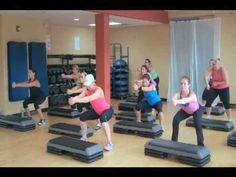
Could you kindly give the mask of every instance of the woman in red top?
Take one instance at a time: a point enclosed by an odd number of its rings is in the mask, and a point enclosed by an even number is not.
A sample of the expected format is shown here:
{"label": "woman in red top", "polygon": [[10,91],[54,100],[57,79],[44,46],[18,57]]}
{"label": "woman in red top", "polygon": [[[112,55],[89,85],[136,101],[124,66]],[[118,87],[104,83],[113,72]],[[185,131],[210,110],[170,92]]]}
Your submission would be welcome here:
{"label": "woman in red top", "polygon": [[231,117],[230,100],[230,94],[229,89],[230,85],[229,84],[229,80],[227,70],[220,64],[220,60],[219,58],[214,60],[213,65],[211,72],[211,78],[212,86],[211,84],[212,91],[209,97],[207,98],[206,103],[206,107],[207,117],[210,117],[211,109],[211,105],[212,103],[219,94],[220,99],[223,103],[224,107],[226,111],[227,117],[229,121],[232,121]]}

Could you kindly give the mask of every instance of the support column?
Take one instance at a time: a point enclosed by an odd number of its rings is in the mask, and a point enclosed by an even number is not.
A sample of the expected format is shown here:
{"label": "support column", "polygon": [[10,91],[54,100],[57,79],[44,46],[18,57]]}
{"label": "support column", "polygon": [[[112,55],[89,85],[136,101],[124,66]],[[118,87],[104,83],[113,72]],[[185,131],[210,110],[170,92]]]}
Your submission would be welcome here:
{"label": "support column", "polygon": [[101,87],[103,89],[105,96],[105,97],[109,104],[110,102],[110,57],[109,38],[109,15],[101,14],[97,14],[99,15],[95,15],[96,31],[96,81],[97,85]]}

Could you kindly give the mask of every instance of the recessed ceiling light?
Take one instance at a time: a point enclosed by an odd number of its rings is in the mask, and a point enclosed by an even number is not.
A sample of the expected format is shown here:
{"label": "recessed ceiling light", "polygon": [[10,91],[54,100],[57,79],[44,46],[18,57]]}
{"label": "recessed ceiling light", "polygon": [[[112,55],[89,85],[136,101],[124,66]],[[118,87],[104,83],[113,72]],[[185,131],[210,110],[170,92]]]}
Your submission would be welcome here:
{"label": "recessed ceiling light", "polygon": [[[117,22],[109,22],[109,25],[113,26],[116,25],[121,25],[121,23]],[[94,24],[89,24],[89,26],[97,26]]]}
{"label": "recessed ceiling light", "polygon": [[79,18],[74,18],[74,21],[79,21]]}

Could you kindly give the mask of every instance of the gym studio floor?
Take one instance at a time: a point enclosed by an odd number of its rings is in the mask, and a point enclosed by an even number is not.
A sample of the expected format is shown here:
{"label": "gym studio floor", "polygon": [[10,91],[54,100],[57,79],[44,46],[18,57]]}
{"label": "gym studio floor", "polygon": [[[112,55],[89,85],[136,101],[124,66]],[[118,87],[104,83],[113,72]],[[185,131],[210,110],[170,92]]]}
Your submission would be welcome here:
{"label": "gym studio floor", "polygon": [[[137,136],[112,133],[114,148],[111,152],[104,152],[104,158],[89,164],[74,160],[71,156],[65,155],[60,156],[49,153],[46,152],[47,143],[50,139],[60,136],[58,135],[48,133],[48,127],[52,124],[59,122],[62,122],[74,124],[79,124],[79,119],[70,119],[51,116],[47,116],[47,123],[46,127],[42,128],[37,127],[35,130],[26,132],[18,132],[11,129],[4,128],[0,128],[1,133],[0,134],[0,166],[3,167],[189,167],[187,164],[183,164],[172,158],[162,159],[146,156],[144,154],[144,144],[151,139]],[[230,147],[226,145],[227,137],[230,132],[225,132],[203,129],[204,132],[205,144],[211,151],[211,162],[205,166],[208,167],[236,167],[236,160],[235,156],[236,152],[236,148]],[[169,140],[171,138],[172,128],[171,126],[172,120],[175,110],[174,108],[164,103],[163,108],[165,119],[165,131],[161,137],[161,138]],[[196,138],[195,129],[190,127],[185,127],[185,120],[180,124],[179,141],[183,142],[196,144]],[[94,135],[89,140],[89,141],[98,143],[104,145],[104,133],[102,129],[98,131],[94,131]],[[116,112],[120,101],[121,100],[112,100],[112,105],[114,105]],[[89,121],[88,126],[94,129],[96,125],[96,121]],[[112,126],[116,122],[114,115],[110,122]],[[236,117],[236,110],[232,108],[232,117]],[[224,116],[214,116],[215,119],[224,119]],[[37,114],[32,117],[38,122],[39,118]]]}

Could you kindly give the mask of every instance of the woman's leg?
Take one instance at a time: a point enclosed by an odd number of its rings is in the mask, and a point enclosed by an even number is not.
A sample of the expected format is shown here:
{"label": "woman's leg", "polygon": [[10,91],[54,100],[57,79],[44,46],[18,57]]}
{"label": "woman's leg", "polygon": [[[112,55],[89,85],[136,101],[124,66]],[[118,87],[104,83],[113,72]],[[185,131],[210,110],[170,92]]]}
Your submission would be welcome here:
{"label": "woman's leg", "polygon": [[185,119],[192,115],[190,115],[186,113],[182,110],[182,109],[178,111],[175,115],[172,122],[172,141],[178,141],[179,125],[180,122]]}

